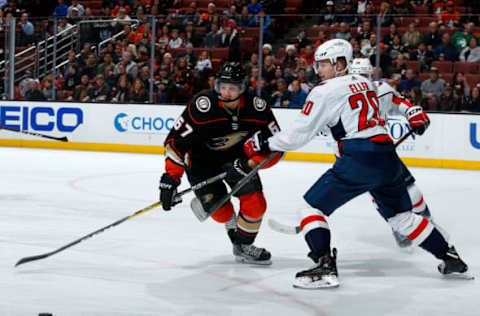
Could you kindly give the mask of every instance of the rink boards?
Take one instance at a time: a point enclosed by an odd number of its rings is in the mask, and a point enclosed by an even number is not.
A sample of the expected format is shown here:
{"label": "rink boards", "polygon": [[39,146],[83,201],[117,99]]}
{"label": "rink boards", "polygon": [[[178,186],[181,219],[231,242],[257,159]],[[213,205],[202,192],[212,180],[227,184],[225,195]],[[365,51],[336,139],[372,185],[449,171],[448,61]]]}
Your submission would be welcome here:
{"label": "rink boards", "polygon": [[[68,142],[51,141],[45,138],[0,129],[0,146],[7,146],[126,152],[153,153],[163,154],[163,141],[170,130],[174,127],[176,119],[183,110],[185,106],[163,105],[81,103],[18,102],[1,101],[0,106],[0,125],[19,130],[59,137],[67,136]],[[480,169],[480,115],[431,113],[431,126],[423,136],[411,136],[396,149],[407,165],[427,167],[468,169]],[[335,143],[329,136],[318,135],[308,144],[297,151],[288,153],[285,158],[289,160],[331,162],[336,159],[333,154]],[[399,140],[409,129],[408,124],[403,118],[392,118],[388,123],[388,130],[394,140]],[[273,109],[281,128],[288,128],[298,115],[299,109]]]}

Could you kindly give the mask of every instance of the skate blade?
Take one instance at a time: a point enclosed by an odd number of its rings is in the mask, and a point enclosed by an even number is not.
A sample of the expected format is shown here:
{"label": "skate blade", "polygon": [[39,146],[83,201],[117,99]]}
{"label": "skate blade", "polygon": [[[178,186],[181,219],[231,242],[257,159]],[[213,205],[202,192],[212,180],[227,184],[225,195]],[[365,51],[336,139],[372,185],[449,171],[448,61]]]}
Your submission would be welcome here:
{"label": "skate blade", "polygon": [[446,274],[442,275],[444,279],[451,280],[455,279],[460,280],[473,280],[476,278],[471,273],[467,272],[462,273],[454,272],[455,273]]}
{"label": "skate blade", "polygon": [[312,281],[312,279],[308,277],[303,277],[295,278],[293,285],[294,288],[307,289],[313,290],[317,289],[334,288],[339,287],[339,282],[337,277],[335,276],[326,276],[321,279],[322,280]]}
{"label": "skate blade", "polygon": [[235,259],[236,262],[245,264],[262,265],[264,266],[273,264],[271,263],[273,262],[269,259],[270,260],[257,261],[248,259],[240,256],[236,256]]}

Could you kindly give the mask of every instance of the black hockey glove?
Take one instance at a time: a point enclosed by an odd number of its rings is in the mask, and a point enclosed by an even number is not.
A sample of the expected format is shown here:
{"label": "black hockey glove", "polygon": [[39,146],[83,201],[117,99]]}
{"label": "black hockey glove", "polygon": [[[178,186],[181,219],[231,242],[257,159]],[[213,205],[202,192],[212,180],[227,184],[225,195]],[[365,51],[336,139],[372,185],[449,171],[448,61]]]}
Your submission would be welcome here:
{"label": "black hockey glove", "polygon": [[165,211],[168,211],[174,206],[182,201],[180,197],[176,197],[177,192],[177,188],[180,184],[180,181],[177,181],[171,177],[168,173],[164,173],[161,178],[159,186],[160,192],[160,201],[162,202],[162,206]]}
{"label": "black hockey glove", "polygon": [[246,176],[252,169],[252,168],[248,166],[247,162],[248,161],[238,158],[232,162],[226,163],[224,166],[224,168],[227,173],[225,180],[229,183],[236,183]]}

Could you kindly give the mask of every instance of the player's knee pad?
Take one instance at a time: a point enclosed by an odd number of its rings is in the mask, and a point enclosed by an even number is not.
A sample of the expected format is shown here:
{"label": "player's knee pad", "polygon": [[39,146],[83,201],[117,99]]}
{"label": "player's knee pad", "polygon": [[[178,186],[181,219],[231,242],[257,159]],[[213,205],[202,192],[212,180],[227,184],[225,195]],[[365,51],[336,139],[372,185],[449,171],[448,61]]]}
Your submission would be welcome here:
{"label": "player's knee pad", "polygon": [[317,228],[321,228],[329,230],[329,226],[327,220],[327,216],[321,211],[317,209],[313,208],[309,206],[304,208],[300,210],[300,215],[301,219],[300,226],[304,235],[305,235],[312,230]]}
{"label": "player's knee pad", "polygon": [[412,209],[414,213],[419,213],[424,211],[426,207],[426,203],[424,202],[423,195],[419,188],[414,184],[413,184],[409,186],[408,185],[407,189],[412,205],[413,209]]}
{"label": "player's knee pad", "polygon": [[263,192],[256,192],[252,193],[246,194],[239,197],[240,203],[240,213],[247,219],[254,220],[262,218],[265,212],[267,207],[265,198]]}
{"label": "player's knee pad", "polygon": [[398,214],[388,219],[388,222],[391,226],[393,230],[405,236],[411,240],[414,245],[417,245],[423,242],[430,234],[434,228],[434,227],[429,220],[410,211],[406,211]]}
{"label": "player's knee pad", "polygon": [[232,203],[229,201],[228,203],[224,205],[213,213],[212,213],[211,217],[217,222],[221,223],[225,223],[229,221],[232,217],[234,214],[234,209]]}

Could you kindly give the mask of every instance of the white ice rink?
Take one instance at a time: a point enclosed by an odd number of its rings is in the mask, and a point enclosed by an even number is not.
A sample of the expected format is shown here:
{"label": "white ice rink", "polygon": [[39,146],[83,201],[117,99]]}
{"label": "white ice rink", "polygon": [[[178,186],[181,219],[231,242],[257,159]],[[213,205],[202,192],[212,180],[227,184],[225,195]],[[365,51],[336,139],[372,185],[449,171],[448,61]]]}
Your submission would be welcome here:
{"label": "white ice rink", "polygon": [[[389,227],[373,208],[368,196],[361,196],[336,211],[329,219],[332,231],[333,245],[338,248],[338,265],[341,285],[338,289],[318,290],[301,290],[292,288],[292,280],[296,272],[310,266],[312,262],[306,257],[307,247],[302,236],[283,235],[271,230],[265,222],[255,244],[271,250],[273,265],[268,267],[235,264],[224,226],[210,220],[200,224],[189,209],[190,195],[185,196],[184,202],[169,213],[157,208],[53,256],[15,268],[14,264],[22,257],[40,254],[53,250],[153,203],[158,197],[158,181],[163,169],[163,156],[70,151],[0,148],[0,315],[37,315],[41,312],[51,312],[54,316],[87,315],[333,315],[409,315],[480,315],[480,281],[446,280],[437,272],[437,259],[418,248],[409,254],[396,247]],[[447,229],[457,249],[478,279],[480,275],[480,242],[479,223],[480,179],[478,171],[411,168],[437,222]],[[268,203],[267,216],[289,224],[295,224],[302,194],[331,164],[282,162],[273,168],[261,172]],[[184,179],[182,188],[188,187]]]}

